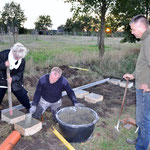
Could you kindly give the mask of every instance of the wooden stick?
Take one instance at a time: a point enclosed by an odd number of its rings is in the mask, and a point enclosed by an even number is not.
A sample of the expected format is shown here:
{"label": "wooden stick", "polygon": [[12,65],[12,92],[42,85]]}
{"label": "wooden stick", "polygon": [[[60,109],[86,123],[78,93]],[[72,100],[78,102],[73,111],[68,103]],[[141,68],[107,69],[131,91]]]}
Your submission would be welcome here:
{"label": "wooden stick", "polygon": [[8,80],[10,77],[10,69],[11,68],[7,67],[7,78],[8,92],[8,96],[9,108],[9,112],[12,117],[13,113],[12,106],[12,102],[11,89],[11,84]]}

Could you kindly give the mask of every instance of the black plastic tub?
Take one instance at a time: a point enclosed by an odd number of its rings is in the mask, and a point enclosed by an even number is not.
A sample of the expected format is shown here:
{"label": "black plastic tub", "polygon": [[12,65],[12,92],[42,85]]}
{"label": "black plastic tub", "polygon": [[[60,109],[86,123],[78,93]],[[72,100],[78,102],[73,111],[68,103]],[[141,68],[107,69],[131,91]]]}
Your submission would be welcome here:
{"label": "black plastic tub", "polygon": [[70,142],[84,142],[89,139],[92,135],[95,125],[99,118],[96,112],[90,108],[86,107],[76,107],[70,106],[72,107],[66,107],[59,110],[56,114],[56,118],[59,124],[59,125],[61,132],[65,139],[69,141]]}

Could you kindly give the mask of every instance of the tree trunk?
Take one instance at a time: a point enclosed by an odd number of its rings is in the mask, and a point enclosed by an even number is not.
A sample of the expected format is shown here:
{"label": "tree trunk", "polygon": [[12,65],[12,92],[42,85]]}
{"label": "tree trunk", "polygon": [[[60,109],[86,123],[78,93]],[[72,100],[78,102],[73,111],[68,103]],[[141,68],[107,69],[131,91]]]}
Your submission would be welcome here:
{"label": "tree trunk", "polygon": [[145,1],[146,9],[146,17],[148,20],[149,15],[148,17],[149,13],[149,2],[147,0]]}
{"label": "tree trunk", "polygon": [[103,5],[101,9],[101,24],[99,37],[99,41],[98,45],[99,49],[99,57],[103,57],[105,51],[104,44],[104,38],[105,24],[105,19],[106,9],[106,5],[104,2]]}
{"label": "tree trunk", "polygon": [[1,32],[0,30],[1,37],[1,41],[3,44],[4,40],[3,35],[4,32],[2,27],[0,28]]}
{"label": "tree trunk", "polygon": [[17,41],[18,31],[18,27],[17,26],[13,26],[13,37],[14,45]]}
{"label": "tree trunk", "polygon": [[11,37],[11,27],[9,26],[7,26],[8,33],[11,45],[13,43]]}

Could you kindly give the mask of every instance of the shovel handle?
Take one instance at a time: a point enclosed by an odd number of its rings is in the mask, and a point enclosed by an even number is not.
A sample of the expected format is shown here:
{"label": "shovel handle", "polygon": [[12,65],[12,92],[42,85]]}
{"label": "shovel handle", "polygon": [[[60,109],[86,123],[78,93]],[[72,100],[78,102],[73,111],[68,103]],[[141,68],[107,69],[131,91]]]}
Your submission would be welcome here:
{"label": "shovel handle", "polygon": [[9,108],[9,112],[11,116],[13,115],[12,104],[11,90],[11,84],[8,80],[10,77],[10,69],[11,68],[7,67],[7,80],[8,90],[8,94]]}
{"label": "shovel handle", "polygon": [[122,113],[124,105],[127,92],[128,85],[129,79],[130,78],[127,78],[126,83],[126,85],[123,98],[120,111],[119,118],[119,120]]}

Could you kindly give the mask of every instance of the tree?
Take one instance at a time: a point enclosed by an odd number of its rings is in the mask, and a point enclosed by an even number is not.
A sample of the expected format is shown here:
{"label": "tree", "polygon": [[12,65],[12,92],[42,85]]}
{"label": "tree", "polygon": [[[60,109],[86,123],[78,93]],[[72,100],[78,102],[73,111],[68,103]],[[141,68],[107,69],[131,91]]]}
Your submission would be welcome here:
{"label": "tree", "polygon": [[110,14],[109,13],[106,17],[106,25],[104,26],[108,27],[113,31],[111,32],[116,32],[120,26],[119,25],[114,15]]}
{"label": "tree", "polygon": [[72,32],[73,30],[73,19],[69,18],[67,20],[64,28],[66,28],[64,30],[68,32]]}
{"label": "tree", "polygon": [[89,36],[91,32],[97,32],[98,30],[99,24],[100,24],[98,19],[93,17],[94,16],[90,16],[89,14],[83,14],[80,16],[73,16],[73,18],[67,19],[65,26],[65,31],[71,32],[75,31],[82,32],[87,32],[87,33]]}
{"label": "tree", "polygon": [[[139,5],[143,7],[140,9],[143,9],[144,13],[146,16],[146,18],[149,18],[150,12],[150,1],[148,0],[142,0],[138,2],[140,2],[141,2],[141,5]],[[140,3],[139,3],[139,4],[140,4]]]}
{"label": "tree", "polygon": [[142,14],[146,16],[148,18],[149,18],[150,8],[150,1],[146,0],[127,0],[129,1],[121,0],[116,0],[115,4],[111,11],[111,12],[115,17],[115,19],[118,24],[118,26],[122,27],[124,31],[124,40],[123,38],[122,42],[136,42],[137,39],[131,34],[130,29],[129,23],[132,17],[138,15],[138,14]]}
{"label": "tree", "polygon": [[26,20],[26,18],[24,14],[24,12],[21,8],[20,4],[18,4],[12,1],[11,3],[6,3],[3,9],[1,14],[2,18],[2,21],[5,26],[6,33],[7,32],[12,32],[13,34],[14,39],[14,43],[16,43],[16,37],[18,33],[20,27],[24,25],[23,24]]}
{"label": "tree", "polygon": [[48,30],[48,27],[49,29],[52,25],[52,21],[50,16],[48,15],[42,15],[40,16],[39,16],[37,20],[34,24],[35,24],[35,28],[39,31],[43,31]]}
{"label": "tree", "polygon": [[[0,20],[0,30],[1,40],[0,41],[3,42],[3,38],[4,28],[3,23],[1,17]],[[0,13],[1,13],[1,12],[0,11]]]}
{"label": "tree", "polygon": [[61,25],[57,27],[57,33],[59,33],[63,34],[64,32],[65,26],[63,25]]}
{"label": "tree", "polygon": [[72,4],[72,11],[74,11],[74,14],[77,15],[80,13],[90,13],[90,14],[94,13],[99,19],[100,25],[99,29],[100,29],[98,46],[99,48],[99,55],[101,58],[104,54],[105,49],[104,48],[104,39],[105,23],[105,16],[108,9],[113,3],[114,0],[66,0],[64,1]]}

